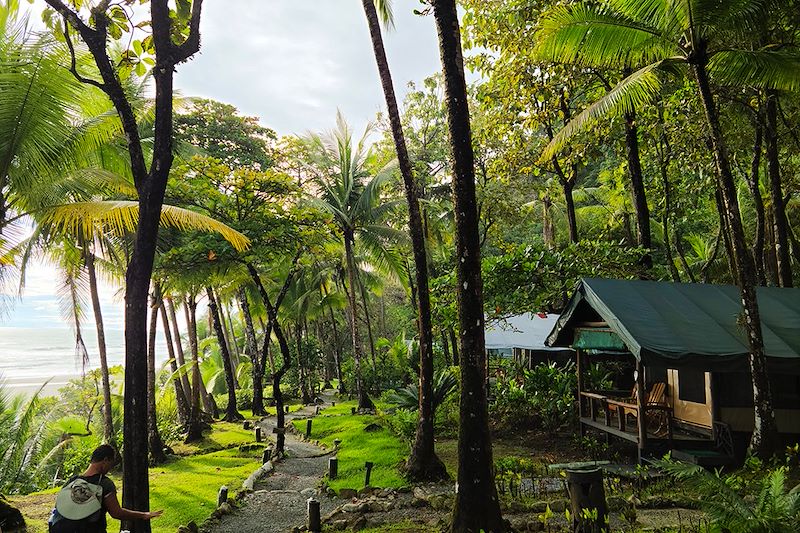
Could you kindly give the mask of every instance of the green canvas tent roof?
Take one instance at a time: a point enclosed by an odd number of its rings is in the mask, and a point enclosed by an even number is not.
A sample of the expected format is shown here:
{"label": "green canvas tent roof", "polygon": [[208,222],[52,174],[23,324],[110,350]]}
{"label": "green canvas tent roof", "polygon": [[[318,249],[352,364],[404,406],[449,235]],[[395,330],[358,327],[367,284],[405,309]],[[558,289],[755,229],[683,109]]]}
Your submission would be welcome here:
{"label": "green canvas tent roof", "polygon": [[[679,363],[719,371],[734,371],[747,369],[748,346],[743,329],[738,323],[742,307],[738,288],[731,285],[697,284],[589,278],[582,280],[546,341],[548,346],[571,346],[573,339],[574,328],[582,322],[600,319],[621,339],[633,355],[647,364]],[[800,371],[800,289],[759,287],[757,292],[766,352],[771,367],[775,365],[794,372]]]}

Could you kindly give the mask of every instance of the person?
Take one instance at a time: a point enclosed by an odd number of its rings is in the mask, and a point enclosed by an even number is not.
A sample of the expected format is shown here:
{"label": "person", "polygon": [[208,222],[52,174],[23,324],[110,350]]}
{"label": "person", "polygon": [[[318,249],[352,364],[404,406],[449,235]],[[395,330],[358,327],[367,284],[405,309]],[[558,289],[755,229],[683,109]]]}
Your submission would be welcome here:
{"label": "person", "polygon": [[93,451],[89,466],[82,475],[71,478],[57,495],[55,507],[52,512],[48,524],[50,533],[106,533],[107,524],[106,513],[118,520],[149,520],[161,516],[164,511],[146,512],[130,510],[120,506],[115,485],[111,479],[107,477],[108,472],[118,463],[116,449],[104,443]]}

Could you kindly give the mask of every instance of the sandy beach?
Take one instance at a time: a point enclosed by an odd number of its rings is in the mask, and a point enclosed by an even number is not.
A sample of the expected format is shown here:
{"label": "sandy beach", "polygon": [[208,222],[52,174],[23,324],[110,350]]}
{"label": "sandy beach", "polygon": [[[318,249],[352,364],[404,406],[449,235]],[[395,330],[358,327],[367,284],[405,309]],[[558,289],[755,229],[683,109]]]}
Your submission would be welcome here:
{"label": "sandy beach", "polygon": [[6,377],[2,378],[2,382],[6,391],[12,396],[22,394],[29,396],[42,389],[40,396],[54,396],[58,394],[58,389],[66,385],[70,379],[74,379],[80,377],[77,375],[67,375],[54,375],[46,382],[32,378],[12,377]]}

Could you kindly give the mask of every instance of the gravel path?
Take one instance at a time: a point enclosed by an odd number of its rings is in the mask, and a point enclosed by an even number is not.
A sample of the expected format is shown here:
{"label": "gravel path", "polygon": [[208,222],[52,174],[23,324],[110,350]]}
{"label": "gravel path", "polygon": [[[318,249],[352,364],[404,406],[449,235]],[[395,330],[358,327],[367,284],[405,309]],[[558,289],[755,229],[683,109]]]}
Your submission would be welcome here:
{"label": "gravel path", "polygon": [[[207,521],[201,528],[202,533],[213,533],[286,532],[305,523],[306,515],[306,502],[312,495],[320,501],[322,516],[326,515],[343,502],[317,494],[317,488],[327,469],[328,456],[333,452],[300,440],[295,434],[286,433],[286,457],[275,464],[275,469],[272,474],[256,483],[254,492],[245,496],[240,502],[239,508],[219,519]],[[311,405],[286,415],[287,427],[291,419],[313,417],[317,407]],[[259,424],[266,435],[272,435],[272,430],[276,425],[276,417],[271,416],[263,419]],[[326,391],[321,397],[324,402],[320,407],[330,405],[334,393]]]}

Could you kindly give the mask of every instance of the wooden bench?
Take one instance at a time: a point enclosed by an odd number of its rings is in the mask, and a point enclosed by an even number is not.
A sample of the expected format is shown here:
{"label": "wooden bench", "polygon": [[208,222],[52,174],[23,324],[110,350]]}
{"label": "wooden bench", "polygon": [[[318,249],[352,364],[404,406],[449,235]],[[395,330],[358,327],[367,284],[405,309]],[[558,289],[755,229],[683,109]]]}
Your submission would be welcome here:
{"label": "wooden bench", "polygon": [[[638,400],[637,402],[638,384],[633,387],[630,398],[606,398],[607,410],[615,409],[618,416],[618,430],[625,431],[626,426],[626,418],[629,414],[639,418],[639,409]],[[645,402],[644,410],[656,410],[664,412],[670,411],[666,401],[666,383],[662,382],[654,382],[651,387]],[[667,426],[672,426],[667,419]],[[663,425],[664,421],[663,422],[659,425]]]}

